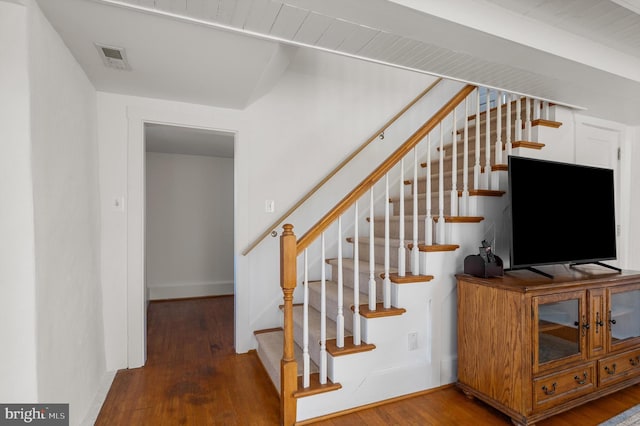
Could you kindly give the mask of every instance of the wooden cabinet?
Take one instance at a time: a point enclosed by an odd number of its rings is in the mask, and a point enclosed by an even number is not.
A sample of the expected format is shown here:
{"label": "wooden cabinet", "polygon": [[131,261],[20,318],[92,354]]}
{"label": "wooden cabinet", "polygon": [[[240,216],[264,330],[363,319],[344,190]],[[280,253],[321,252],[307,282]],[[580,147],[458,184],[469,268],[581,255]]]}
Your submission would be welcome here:
{"label": "wooden cabinet", "polygon": [[540,420],[602,396],[640,382],[640,272],[624,271],[620,273],[595,265],[584,265],[571,268],[567,265],[547,266],[544,271],[554,275],[551,279],[527,270],[509,271],[503,277],[483,278],[457,274],[458,286],[458,386],[469,396],[478,398],[507,414],[515,425],[531,425]]}

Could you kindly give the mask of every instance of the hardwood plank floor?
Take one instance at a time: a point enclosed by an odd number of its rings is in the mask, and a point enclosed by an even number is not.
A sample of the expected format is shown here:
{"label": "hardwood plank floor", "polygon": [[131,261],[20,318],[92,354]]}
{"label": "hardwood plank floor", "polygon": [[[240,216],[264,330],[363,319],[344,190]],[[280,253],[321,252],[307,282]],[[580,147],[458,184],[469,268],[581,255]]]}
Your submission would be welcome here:
{"label": "hardwood plank floor", "polygon": [[273,425],[279,423],[279,397],[255,353],[236,354],[233,345],[234,303],[233,296],[151,302],[148,309],[147,364],[141,368],[118,371],[95,425]]}
{"label": "hardwood plank floor", "polygon": [[[279,400],[275,390],[255,353],[236,354],[233,347],[233,296],[151,302],[148,313],[148,362],[143,368],[118,371],[95,425],[277,425],[279,421]],[[511,425],[510,419],[496,410],[477,400],[469,400],[453,385],[423,395],[342,415],[313,423],[317,425],[385,425],[461,425],[488,426]],[[637,385],[537,423],[538,426],[595,426],[640,402],[640,386]]]}

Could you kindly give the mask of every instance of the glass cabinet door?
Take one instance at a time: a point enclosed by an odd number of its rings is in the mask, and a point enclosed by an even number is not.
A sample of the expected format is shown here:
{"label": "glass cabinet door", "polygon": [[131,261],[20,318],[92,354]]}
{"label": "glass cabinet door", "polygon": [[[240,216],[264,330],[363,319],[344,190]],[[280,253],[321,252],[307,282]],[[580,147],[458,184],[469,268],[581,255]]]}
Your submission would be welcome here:
{"label": "glass cabinet door", "polygon": [[620,288],[614,288],[610,290],[608,321],[610,340],[610,350],[616,350],[628,346],[632,346],[636,344],[640,335],[640,287],[636,286],[628,286]]}
{"label": "glass cabinet door", "polygon": [[581,291],[538,297],[534,298],[534,368],[536,372],[546,367],[550,368],[559,363],[565,363],[573,359],[579,360],[586,358],[585,349],[586,336],[589,325],[586,315],[585,292]]}

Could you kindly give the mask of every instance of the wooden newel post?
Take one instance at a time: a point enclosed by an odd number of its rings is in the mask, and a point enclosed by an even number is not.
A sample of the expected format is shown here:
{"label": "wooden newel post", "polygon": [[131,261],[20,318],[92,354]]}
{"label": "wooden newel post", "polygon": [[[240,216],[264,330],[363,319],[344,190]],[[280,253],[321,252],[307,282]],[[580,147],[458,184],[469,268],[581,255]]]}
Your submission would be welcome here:
{"label": "wooden newel post", "polygon": [[296,419],[296,400],[293,395],[297,388],[297,364],[294,354],[293,305],[293,294],[296,286],[297,274],[297,244],[296,237],[293,231],[293,226],[285,223],[283,232],[280,238],[280,277],[284,303],[284,334],[283,357],[281,361],[281,411],[281,423],[285,426],[295,425]]}

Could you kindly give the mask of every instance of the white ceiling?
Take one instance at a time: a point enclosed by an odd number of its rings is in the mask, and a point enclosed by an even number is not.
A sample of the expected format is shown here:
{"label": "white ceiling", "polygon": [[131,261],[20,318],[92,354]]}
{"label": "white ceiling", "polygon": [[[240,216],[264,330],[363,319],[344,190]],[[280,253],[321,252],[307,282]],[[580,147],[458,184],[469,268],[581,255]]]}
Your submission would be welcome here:
{"label": "white ceiling", "polygon": [[[295,51],[285,46],[300,46],[331,51],[367,60],[390,64],[407,69],[508,90],[586,109],[585,114],[640,126],[640,4],[637,0],[230,0],[39,0],[39,5],[98,90],[232,108],[243,109],[276,83]],[[105,68],[94,46],[95,42],[126,48],[132,71],[121,71]]]}

